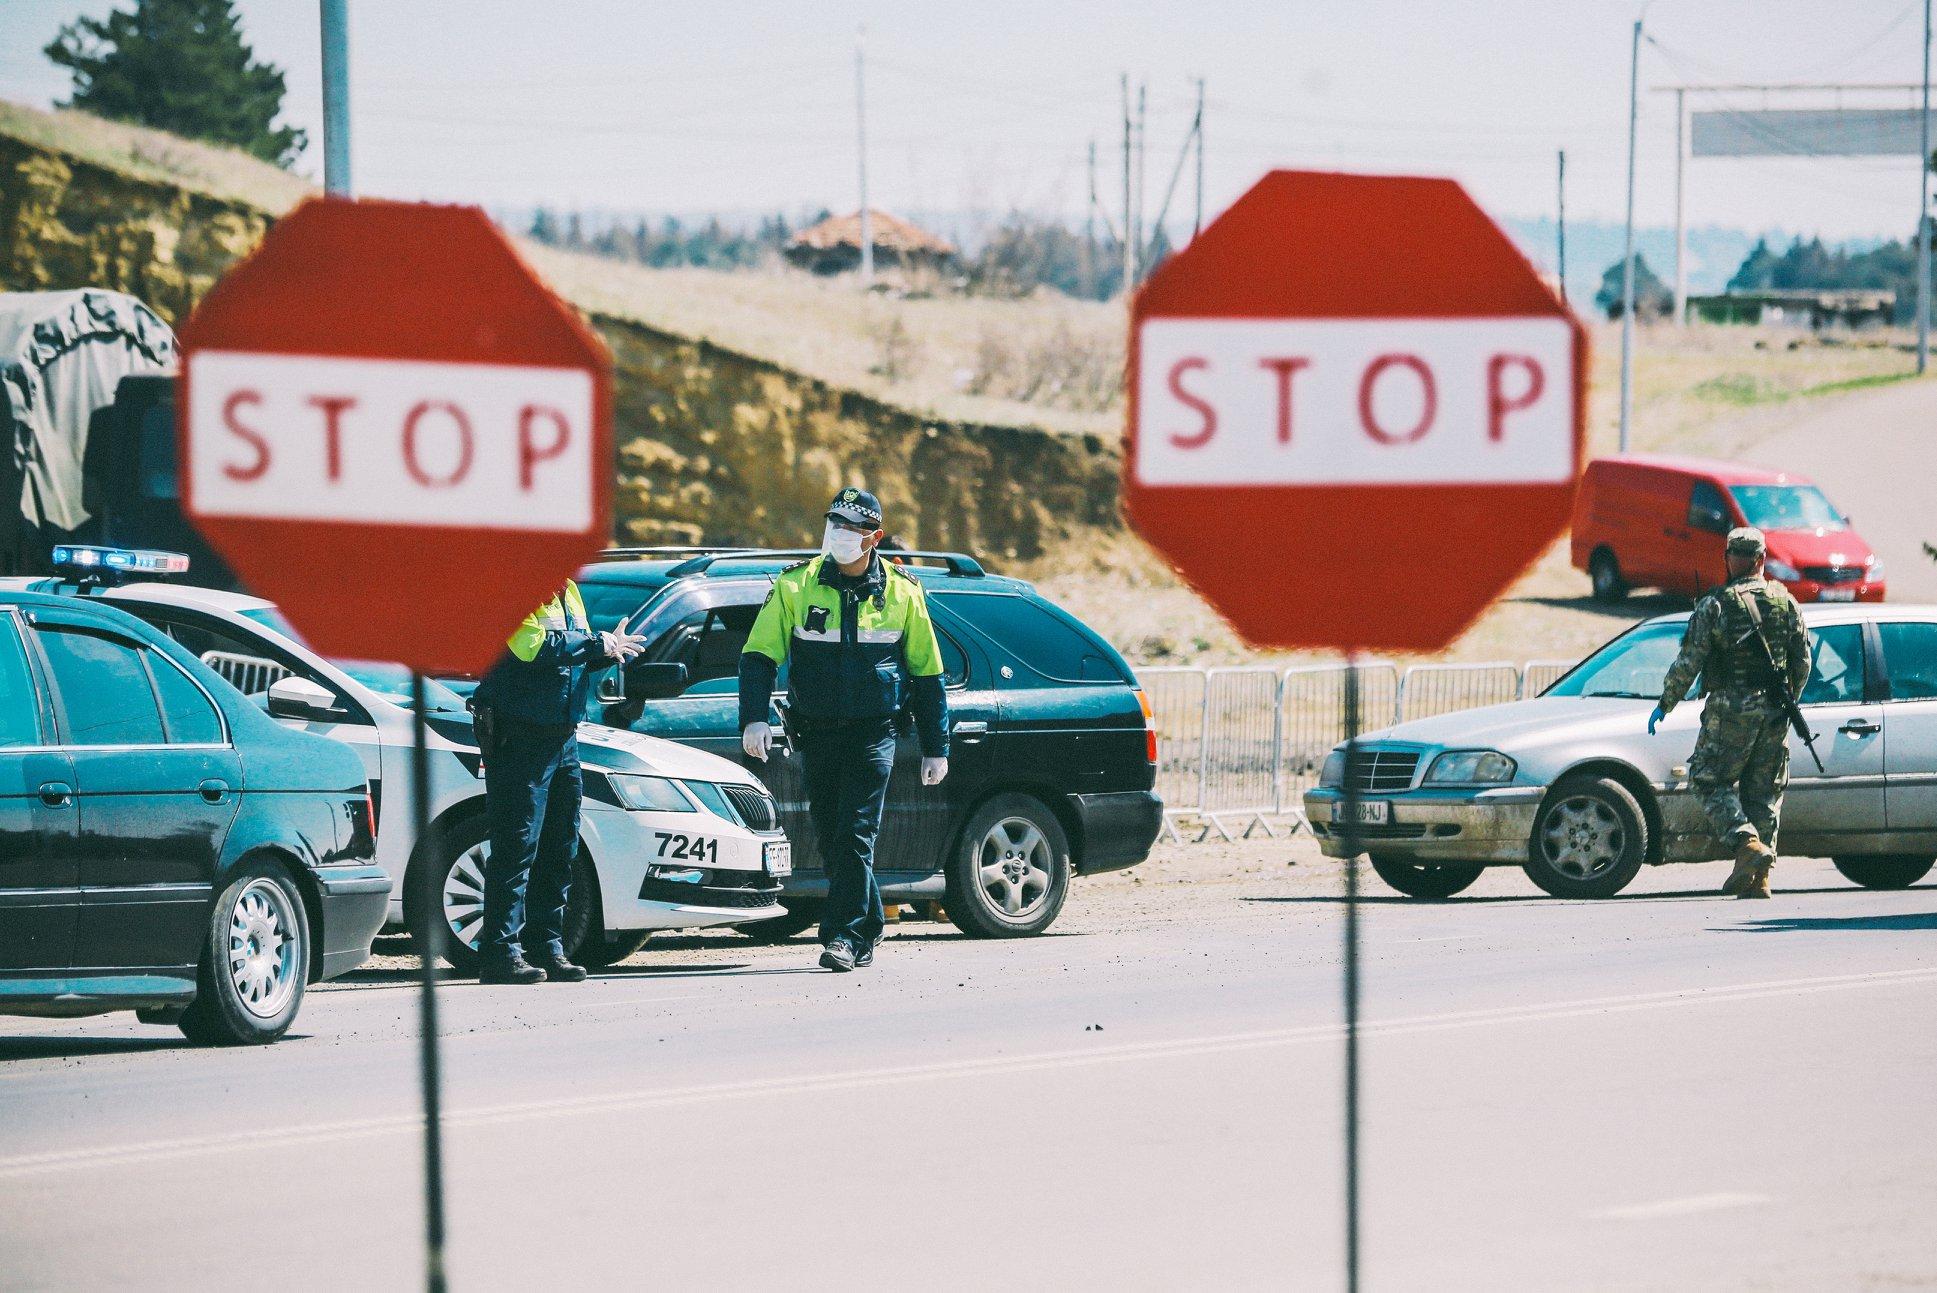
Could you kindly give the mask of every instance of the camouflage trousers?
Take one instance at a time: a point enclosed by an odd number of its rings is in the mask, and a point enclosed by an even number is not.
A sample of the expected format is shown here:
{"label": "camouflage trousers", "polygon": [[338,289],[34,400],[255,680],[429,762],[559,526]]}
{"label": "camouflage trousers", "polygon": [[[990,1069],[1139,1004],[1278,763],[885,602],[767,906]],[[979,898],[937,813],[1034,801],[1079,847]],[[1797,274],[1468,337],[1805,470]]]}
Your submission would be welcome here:
{"label": "camouflage trousers", "polygon": [[1717,836],[1734,848],[1751,828],[1769,848],[1775,848],[1782,797],[1788,774],[1787,718],[1781,708],[1763,694],[1725,694],[1708,697],[1700,732],[1690,764],[1690,779]]}

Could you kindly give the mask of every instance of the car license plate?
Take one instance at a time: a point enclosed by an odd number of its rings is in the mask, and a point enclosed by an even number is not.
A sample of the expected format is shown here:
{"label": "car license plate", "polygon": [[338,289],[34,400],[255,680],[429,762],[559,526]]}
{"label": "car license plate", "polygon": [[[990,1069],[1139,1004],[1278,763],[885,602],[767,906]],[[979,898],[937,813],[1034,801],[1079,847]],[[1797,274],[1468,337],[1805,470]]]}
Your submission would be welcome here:
{"label": "car license plate", "polygon": [[778,877],[788,876],[792,873],[791,846],[790,841],[772,841],[764,844],[763,861],[765,871],[769,876]]}
{"label": "car license plate", "polygon": [[1823,602],[1852,602],[1856,600],[1857,589],[1849,587],[1823,588],[1819,594],[1819,600]]}
{"label": "car license plate", "polygon": [[[1382,825],[1390,823],[1390,804],[1386,801],[1360,801],[1350,807],[1355,810],[1352,819],[1362,825]],[[1347,821],[1347,805],[1342,802],[1334,807],[1334,821],[1341,823]]]}

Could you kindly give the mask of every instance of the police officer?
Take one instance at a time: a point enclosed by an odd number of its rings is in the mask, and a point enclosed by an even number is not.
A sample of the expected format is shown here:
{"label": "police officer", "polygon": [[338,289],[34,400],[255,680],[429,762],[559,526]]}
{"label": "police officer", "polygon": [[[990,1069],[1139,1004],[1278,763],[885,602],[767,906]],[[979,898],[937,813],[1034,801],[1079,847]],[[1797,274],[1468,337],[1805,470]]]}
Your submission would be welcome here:
{"label": "police officer", "polygon": [[872,860],[895,756],[897,715],[911,708],[920,747],[922,785],[938,785],[947,774],[947,719],[940,653],[922,588],[913,577],[880,557],[882,510],[874,494],[850,487],[839,492],[827,511],[821,555],[783,571],[755,620],[739,664],[739,702],[744,751],[764,762],[773,744],[768,714],[779,667],[791,661],[788,723],[802,756],[809,807],[828,888],[822,911],[820,965],[839,973],[870,964],[884,925],[884,910]]}
{"label": "police officer", "polygon": [[[484,764],[491,847],[485,863],[485,886],[480,946],[481,982],[509,984],[585,980],[586,970],[568,961],[562,939],[564,915],[578,843],[582,786],[575,727],[584,713],[594,665],[627,661],[640,650],[642,638],[591,630],[579,589],[569,580],[561,591],[525,619],[508,640],[508,650],[482,679],[472,700]],[[523,949],[527,931],[535,945],[529,963]]]}
{"label": "police officer", "polygon": [[[1743,526],[1729,532],[1725,545],[1729,582],[1701,598],[1686,628],[1679,656],[1666,674],[1661,700],[1649,720],[1649,733],[1686,695],[1698,674],[1705,678],[1706,704],[1689,774],[1715,832],[1733,848],[1735,865],[1722,890],[1742,898],[1767,898],[1788,763],[1788,724],[1784,701],[1773,689],[1786,686],[1789,700],[1799,698],[1809,672],[1809,644],[1799,608],[1785,587],[1764,577],[1765,540],[1760,530]],[[1757,638],[1765,645],[1777,672],[1772,678]]]}

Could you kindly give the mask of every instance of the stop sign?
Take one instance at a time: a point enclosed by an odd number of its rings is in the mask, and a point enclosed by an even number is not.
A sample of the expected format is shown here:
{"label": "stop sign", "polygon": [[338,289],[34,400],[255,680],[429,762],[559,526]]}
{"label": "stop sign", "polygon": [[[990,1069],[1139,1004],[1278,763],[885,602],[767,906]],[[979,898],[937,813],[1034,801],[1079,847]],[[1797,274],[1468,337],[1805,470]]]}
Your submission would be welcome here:
{"label": "stop sign", "polygon": [[1285,171],[1269,174],[1143,285],[1132,307],[1125,496],[1130,521],[1248,640],[1260,646],[1429,651],[1446,647],[1565,530],[1584,443],[1585,332],[1511,243],[1454,181]]}
{"label": "stop sign", "polygon": [[277,602],[310,645],[330,656],[401,662],[427,672],[481,672],[503,651],[508,633],[607,541],[612,471],[609,358],[600,340],[531,271],[481,209],[324,197],[301,204],[211,291],[180,332],[184,355],[177,418],[184,510],[252,591]]}

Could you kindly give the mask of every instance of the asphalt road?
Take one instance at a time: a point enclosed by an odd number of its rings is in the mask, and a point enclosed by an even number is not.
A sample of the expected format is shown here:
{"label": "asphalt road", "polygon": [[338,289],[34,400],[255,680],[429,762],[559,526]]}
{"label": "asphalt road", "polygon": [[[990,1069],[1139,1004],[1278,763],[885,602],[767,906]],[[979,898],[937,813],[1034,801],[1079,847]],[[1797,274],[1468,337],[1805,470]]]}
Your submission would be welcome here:
{"label": "asphalt road", "polygon": [[[1339,877],[1304,847],[1256,843],[1170,851],[1144,874],[1079,886],[1057,937],[998,944],[962,940],[940,925],[901,925],[873,969],[842,978],[813,971],[806,944],[764,950],[731,936],[675,940],[582,987],[445,989],[451,1272],[456,1289],[560,1287],[1341,1287]],[[1822,863],[1784,863],[1774,902],[1709,897],[1720,867],[1644,875],[1633,897],[1591,904],[1539,898],[1516,871],[1488,876],[1474,898],[1439,904],[1394,899],[1367,878],[1365,1283],[1368,1289],[1937,1287],[1932,1073],[1937,1070],[1937,886],[1884,895],[1852,889]],[[403,972],[379,969],[311,994],[294,1037],[268,1049],[210,1052],[131,1022],[0,1020],[0,1287],[223,1286],[243,1278],[293,1288],[409,1288],[421,1271],[414,991]]]}
{"label": "asphalt road", "polygon": [[1820,484],[1887,565],[1890,600],[1909,603],[1937,603],[1937,564],[1921,551],[1923,542],[1937,543],[1937,517],[1932,516],[1932,451],[1937,432],[1937,381],[1913,380],[1838,399],[1752,447],[1743,457],[1758,464],[1800,473]]}

